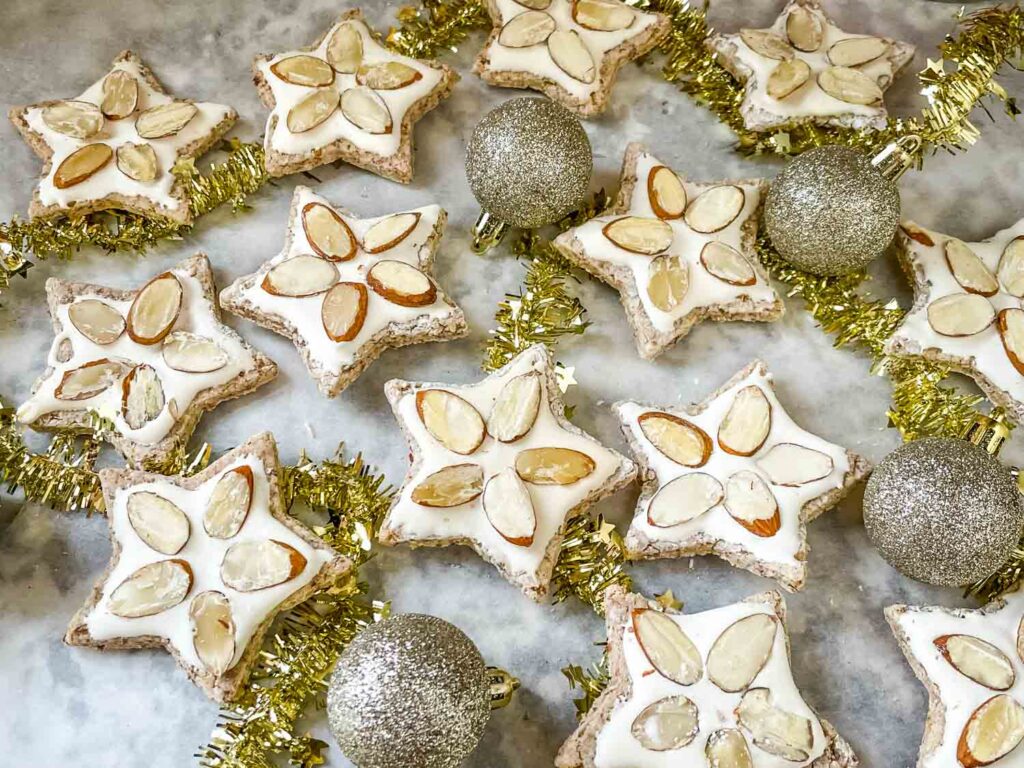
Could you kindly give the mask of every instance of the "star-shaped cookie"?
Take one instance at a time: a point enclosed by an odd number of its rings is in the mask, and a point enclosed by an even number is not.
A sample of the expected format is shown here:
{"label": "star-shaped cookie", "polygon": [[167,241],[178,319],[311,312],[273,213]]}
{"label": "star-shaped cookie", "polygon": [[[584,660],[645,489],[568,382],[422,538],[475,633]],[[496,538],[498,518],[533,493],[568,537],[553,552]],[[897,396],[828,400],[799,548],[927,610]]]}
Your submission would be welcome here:
{"label": "star-shaped cookie", "polygon": [[772,26],[766,29],[741,29],[738,33],[712,35],[707,42],[708,47],[719,54],[719,62],[745,86],[741,110],[746,130],[768,131],[805,123],[844,127],[880,129],[885,127],[887,115],[883,95],[901,70],[912,60],[915,49],[911,44],[889,38],[848,33],[831,22],[817,0],[790,0]]}
{"label": "star-shaped cookie", "polygon": [[913,307],[887,343],[886,353],[907,357],[918,357],[942,363],[973,378],[992,402],[1004,408],[1019,422],[1024,420],[1024,311],[1021,300],[1024,295],[1024,224],[1023,220],[982,242],[966,243],[954,237],[905,221],[897,234],[898,255],[905,272],[913,284],[915,299]]}
{"label": "star-shaped cookie", "polygon": [[113,548],[111,562],[84,607],[72,619],[65,642],[114,650],[162,647],[170,652],[192,680],[216,701],[230,701],[245,682],[258,656],[263,637],[277,613],[297,605],[318,590],[334,583],[351,570],[351,563],[286,513],[280,491],[280,471],[274,439],[268,432],[257,435],[193,477],[174,477],[125,469],[100,471]]}
{"label": "star-shaped cookie", "polygon": [[854,768],[859,763],[848,743],[806,704],[792,677],[785,603],[778,592],[761,593],[732,604],[695,614],[678,613],[617,586],[606,591],[607,653],[611,679],[572,735],[561,747],[554,764],[559,768],[782,768]]}
{"label": "star-shaped cookie", "polygon": [[399,55],[379,45],[358,9],[347,12],[312,47],[271,55],[260,55],[253,61],[254,79],[262,101],[271,110],[265,130],[266,168],[273,177],[296,173],[340,160],[405,184],[413,178],[413,129],[415,122],[449,96],[459,75],[447,65]]}
{"label": "star-shaped cookie", "polygon": [[772,377],[763,363],[755,360],[699,405],[686,408],[665,408],[627,401],[613,406],[639,465],[643,488],[624,544],[631,557],[641,559],[715,554],[736,566],[776,580],[789,591],[802,589],[806,574],[806,523],[833,507],[870,469],[866,460],[798,427],[782,406],[774,391]]}
{"label": "star-shaped cookie", "polygon": [[467,335],[464,312],[439,289],[430,273],[446,220],[446,211],[435,205],[363,220],[299,185],[294,192],[284,250],[253,273],[239,278],[221,293],[222,307],[293,340],[323,394],[334,398],[362,373],[385,349],[429,341],[446,341]]}
{"label": "star-shaped cookie", "polygon": [[412,464],[378,537],[386,546],[404,542],[417,546],[469,545],[533,600],[546,597],[562,539],[565,522],[630,482],[636,476],[634,463],[602,445],[566,420],[550,351],[543,345],[534,345],[477,384],[456,386],[391,380],[384,388],[396,417],[408,439]]}
{"label": "star-shaped cookie", "polygon": [[496,86],[535,89],[584,117],[600,114],[606,107],[619,68],[653,49],[670,31],[669,19],[664,14],[641,11],[617,0],[486,0],[494,27],[474,65],[474,71],[486,82]]}
{"label": "star-shaped cookie", "polygon": [[884,612],[899,644],[916,675],[929,692],[929,707],[918,763],[919,768],[972,768],[990,765],[994,768],[1019,768],[1024,762],[1024,700],[1024,633],[1020,630],[1024,610],[1024,594],[1014,591],[980,609],[955,609],[893,605]]}
{"label": "star-shaped cookie", "polygon": [[137,55],[126,50],[116,58],[109,73],[74,99],[48,101],[10,109],[10,119],[45,165],[28,212],[32,218],[74,215],[115,208],[150,216],[160,216],[185,224],[191,220],[188,197],[180,181],[171,172],[177,162],[198,157],[214,145],[231,127],[238,116],[231,106],[176,99],[169,95]]}
{"label": "star-shaped cookie", "polygon": [[612,206],[600,216],[558,235],[553,245],[571,261],[618,290],[640,354],[645,359],[654,359],[686,334],[701,320],[775,321],[782,316],[784,306],[754,254],[759,215],[767,185],[763,180],[729,181],[709,183],[687,182],[636,143],[629,145],[624,158],[619,192]]}
{"label": "star-shaped cookie", "polygon": [[111,426],[102,432],[134,467],[159,467],[170,454],[187,443],[202,413],[224,401],[249,393],[276,376],[277,364],[254,349],[221,321],[210,262],[204,254],[197,254],[155,277],[136,292],[50,278],[45,285],[55,336],[48,358],[48,369],[34,386],[32,396],[16,411],[18,420],[36,429],[91,428],[97,415]]}

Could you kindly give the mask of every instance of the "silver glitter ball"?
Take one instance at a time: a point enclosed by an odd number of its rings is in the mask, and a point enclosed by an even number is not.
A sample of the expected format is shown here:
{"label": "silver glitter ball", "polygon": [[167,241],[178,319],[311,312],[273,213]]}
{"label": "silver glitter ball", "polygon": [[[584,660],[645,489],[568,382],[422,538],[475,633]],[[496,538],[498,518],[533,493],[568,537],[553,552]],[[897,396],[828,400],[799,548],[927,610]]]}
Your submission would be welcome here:
{"label": "silver glitter ball", "polygon": [[476,646],[459,628],[439,618],[420,614],[401,614],[372,625],[358,635],[341,656],[329,683],[327,699],[328,724],[344,755],[360,768],[457,768],[478,744],[490,716],[489,686],[485,664]]}
{"label": "silver glitter ball", "polygon": [[557,221],[580,206],[588,191],[593,165],[591,145],[579,119],[570,111],[554,101],[538,98],[516,98],[504,103],[484,116],[474,129],[466,154],[466,173],[473,193],[483,210],[506,224],[531,229]]}
{"label": "silver glitter ball", "polygon": [[886,249],[894,237],[900,219],[900,195],[895,184],[883,176],[864,153],[845,146],[834,145],[813,149],[794,159],[772,182],[765,205],[764,221],[773,245],[786,260],[802,270],[820,275],[843,275],[863,268]]}
{"label": "silver glitter ball", "polygon": [[1024,529],[1024,505],[1011,473],[984,449],[964,440],[948,438],[925,438],[905,444],[888,455],[874,471],[866,487],[863,510],[865,529],[878,551],[892,566],[913,579],[942,586],[961,587],[989,576],[1008,560]]}

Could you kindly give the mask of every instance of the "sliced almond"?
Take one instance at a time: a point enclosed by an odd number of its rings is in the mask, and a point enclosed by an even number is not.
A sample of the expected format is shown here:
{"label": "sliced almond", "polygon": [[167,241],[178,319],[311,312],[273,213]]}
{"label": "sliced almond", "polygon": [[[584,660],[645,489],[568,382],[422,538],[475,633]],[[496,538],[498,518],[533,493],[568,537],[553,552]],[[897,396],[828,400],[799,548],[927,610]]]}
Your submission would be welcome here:
{"label": "sliced almond", "polygon": [[77,401],[91,398],[103,392],[123,377],[126,371],[126,366],[122,363],[105,359],[101,359],[86,363],[75,369],[65,372],[60,383],[55,390],[54,395],[58,400]]}
{"label": "sliced almond", "polygon": [[244,592],[257,591],[284,583],[298,576],[304,569],[307,563],[306,557],[289,544],[271,539],[245,541],[234,544],[225,552],[220,568],[220,576],[225,585],[237,591]]}
{"label": "sliced almond", "polygon": [[209,498],[204,514],[203,523],[206,533],[213,538],[226,539],[233,537],[240,531],[251,509],[254,489],[254,477],[251,467],[247,465],[241,465],[226,472],[219,478]]}
{"label": "sliced almond", "polygon": [[340,93],[334,88],[325,88],[314,91],[295,104],[287,114],[286,123],[288,130],[292,133],[303,133],[311,130],[322,124],[337,111],[340,101]]}
{"label": "sliced almond", "polygon": [[126,503],[128,521],[141,540],[157,552],[167,555],[175,555],[184,547],[190,537],[190,526],[188,518],[179,507],[167,499],[155,493],[145,491],[132,493]]}
{"label": "sliced almond", "polygon": [[139,136],[145,139],[157,139],[177,134],[191,122],[199,112],[198,108],[193,104],[188,102],[172,102],[155,106],[145,110],[136,118],[135,127]]}
{"label": "sliced almond", "polygon": [[487,424],[487,432],[497,440],[507,443],[513,442],[525,436],[532,428],[538,416],[542,394],[542,387],[540,373],[533,371],[515,377],[506,382],[499,394],[491,411]]}
{"label": "sliced almond", "polygon": [[770,74],[766,83],[766,91],[769,96],[777,100],[783,100],[799,89],[810,79],[811,73],[810,67],[803,59],[795,58],[789,60],[781,61]]}
{"label": "sliced almond", "polygon": [[650,411],[643,414],[638,418],[638,424],[644,435],[657,450],[673,461],[683,466],[694,468],[703,466],[708,460],[713,450],[713,444],[709,435],[697,425],[670,413]]}
{"label": "sliced almond", "polygon": [[757,463],[758,467],[767,474],[771,483],[778,486],[796,487],[820,480],[828,476],[834,468],[833,459],[827,454],[792,443],[779,443],[771,448]]}
{"label": "sliced almond", "polygon": [[997,317],[997,326],[1003,346],[1008,358],[1019,374],[1024,375],[1024,310],[1017,308],[1008,308],[1000,311]]}
{"label": "sliced almond", "polygon": [[705,747],[705,754],[708,761],[708,768],[754,768],[753,761],[745,738],[741,732],[735,729],[720,729],[710,734]]}
{"label": "sliced almond", "polygon": [[820,88],[830,96],[846,103],[861,105],[876,105],[881,103],[883,98],[883,92],[874,79],[858,70],[850,68],[833,66],[821,71],[817,77],[817,82]]}
{"label": "sliced almond", "polygon": [[330,261],[348,261],[357,254],[357,241],[349,226],[339,214],[328,206],[320,203],[313,202],[305,205],[302,210],[303,228],[309,245],[317,255]]}
{"label": "sliced almond", "polygon": [[807,760],[814,745],[814,739],[811,721],[806,718],[784,710],[773,705],[771,692],[766,688],[752,688],[745,693],[735,711],[739,724],[753,736],[754,745],[765,751],[789,761],[799,762]]}
{"label": "sliced almond", "polygon": [[998,278],[1007,292],[1018,298],[1024,297],[1024,236],[1017,236],[1007,245],[1002,254],[997,268]]}
{"label": "sliced almond", "polygon": [[655,495],[651,501],[647,513],[647,520],[650,525],[661,528],[670,527],[694,520],[715,507],[722,501],[724,494],[721,483],[709,474],[697,472],[681,476],[664,485]]}
{"label": "sliced almond", "polygon": [[397,90],[408,86],[422,79],[422,73],[417,69],[404,63],[396,61],[389,61],[360,67],[357,76],[357,82],[377,90]]}
{"label": "sliced almond", "polygon": [[793,49],[787,41],[777,34],[767,30],[757,29],[741,29],[739,34],[743,42],[752,50],[758,54],[774,60],[788,60],[794,58],[795,54]]}
{"label": "sliced almond", "polygon": [[157,614],[176,606],[184,600],[192,586],[193,573],[189,564],[182,559],[169,559],[145,565],[136,570],[116,587],[110,595],[108,606],[111,613],[122,618],[139,618]]}
{"label": "sliced almond", "polygon": [[116,163],[118,170],[131,179],[142,182],[153,181],[157,177],[159,170],[158,159],[152,146],[148,144],[136,144],[129,142],[119,146],[116,151]]}
{"label": "sliced almond", "polygon": [[556,447],[542,447],[522,451],[516,456],[515,468],[520,477],[527,482],[539,485],[570,485],[592,474],[596,468],[596,464],[587,454],[572,449]]}
{"label": "sliced almond", "polygon": [[807,8],[797,5],[789,13],[786,20],[786,33],[791,44],[798,49],[805,52],[815,52],[821,47],[824,37],[824,26],[820,16]]}
{"label": "sliced almond", "polygon": [[422,271],[405,262],[393,260],[380,260],[367,272],[367,283],[372,290],[392,303],[407,307],[416,307],[429,306],[437,300],[437,290],[430,278]]}
{"label": "sliced almond", "polygon": [[1004,757],[1014,750],[1024,739],[1024,707],[1009,695],[1002,694],[991,698],[981,705],[971,716],[963,730],[957,745],[957,757],[960,765],[964,768],[978,768],[989,765]]}
{"label": "sliced almond", "polygon": [[529,489],[512,468],[507,468],[489,479],[484,487],[482,502],[487,519],[498,533],[507,541],[516,546],[528,547],[532,545],[536,528],[536,516]]}
{"label": "sliced almond", "polygon": [[162,384],[156,371],[150,365],[142,364],[134,367],[122,381],[122,391],[121,414],[128,426],[134,430],[141,429],[160,415],[165,405],[165,396]]}
{"label": "sliced almond", "polygon": [[392,118],[389,110],[383,99],[374,91],[364,86],[360,86],[348,89],[341,93],[340,102],[340,108],[344,117],[355,126],[371,134],[386,134],[392,131]]}
{"label": "sliced almond", "polygon": [[967,292],[988,297],[996,294],[999,290],[999,284],[996,278],[975,252],[959,239],[953,238],[946,241],[944,249],[947,264],[955,279]]}
{"label": "sliced almond", "polygon": [[770,401],[758,385],[748,385],[737,392],[729,409],[723,418],[719,428],[718,437],[719,445],[728,453],[739,456],[751,456],[762,447],[771,429],[772,418]]}
{"label": "sliced almond", "polygon": [[337,72],[347,74],[356,74],[362,62],[363,52],[362,36],[357,28],[352,22],[339,25],[332,35],[326,51],[326,59]]}
{"label": "sliced almond", "polygon": [[678,749],[692,742],[698,733],[698,708],[688,697],[678,695],[663,698],[645,707],[634,720],[631,727],[631,733],[644,749],[662,751]]}
{"label": "sliced almond", "polygon": [[719,185],[706,190],[689,204],[685,213],[685,221],[690,228],[699,233],[709,234],[725,229],[738,217],[745,204],[745,194],[742,188],[734,185]]}
{"label": "sliced almond", "polygon": [[169,334],[164,340],[162,347],[162,357],[170,369],[186,373],[208,373],[222,369],[228,362],[229,357],[226,351],[210,338],[184,331],[176,331]]}
{"label": "sliced almond", "polygon": [[99,107],[89,102],[69,100],[56,102],[43,108],[41,115],[44,124],[53,131],[76,139],[85,140],[92,138],[102,130],[104,122],[103,115]]}
{"label": "sliced almond", "polygon": [[657,672],[667,679],[684,686],[693,685],[703,677],[703,666],[698,649],[678,624],[669,616],[657,610],[641,608],[633,610],[631,615],[632,625],[637,641],[648,660]]}
{"label": "sliced almond", "polygon": [[597,69],[593,58],[589,50],[578,34],[573,30],[555,30],[547,39],[548,50],[555,64],[570,77],[586,84],[594,83],[597,73]]}
{"label": "sliced almond", "polygon": [[283,81],[296,85],[307,87],[318,87],[330,85],[334,82],[335,72],[331,65],[322,59],[306,54],[300,54],[287,57],[276,62],[270,66],[271,72]]}
{"label": "sliced almond", "polygon": [[191,602],[189,609],[189,617],[192,628],[193,644],[197,656],[204,667],[215,675],[221,675],[229,669],[234,658],[236,647],[235,633],[236,629],[229,601],[225,595],[216,591],[206,591],[197,595]]}
{"label": "sliced almond", "polygon": [[754,535],[765,538],[773,536],[781,529],[781,517],[778,504],[770,489],[760,476],[751,471],[742,470],[733,474],[726,483],[725,498],[725,506],[731,517],[744,528]]}
{"label": "sliced almond", "polygon": [[68,317],[73,326],[89,340],[98,345],[108,345],[120,338],[125,329],[125,321],[120,312],[106,302],[96,299],[84,299],[72,303],[68,308]]}
{"label": "sliced almond", "polygon": [[330,261],[311,255],[299,255],[278,263],[267,272],[260,284],[263,290],[274,295],[289,297],[305,297],[327,292],[338,280],[338,270]]}
{"label": "sliced almond", "polygon": [[406,212],[391,215],[379,220],[368,228],[363,237],[363,247],[368,253],[377,254],[393,248],[403,241],[415,230],[422,216],[419,212]]}
{"label": "sliced almond", "polygon": [[1016,644],[1017,655],[1020,660],[1024,662],[1024,618],[1022,618],[1018,625],[1017,631]]}
{"label": "sliced almond", "polygon": [[913,224],[901,224],[900,228],[907,237],[927,247],[932,247],[935,245],[934,241],[925,230]]}
{"label": "sliced almond", "polygon": [[514,0],[521,6],[534,10],[546,10],[550,5],[552,0]]}
{"label": "sliced almond", "polygon": [[411,497],[412,501],[423,506],[435,508],[450,508],[471,502],[482,494],[484,486],[483,470],[480,466],[473,464],[460,464],[446,467],[428,476],[412,490]]}
{"label": "sliced almond", "polygon": [[439,389],[426,389],[416,393],[415,402],[418,415],[428,432],[445,448],[461,455],[470,455],[478,449],[486,436],[484,421],[477,409],[466,400],[451,392]]}
{"label": "sliced almond", "polygon": [[772,616],[762,613],[757,613],[738,620],[725,629],[714,643],[707,656],[707,667],[708,679],[725,692],[736,693],[747,689],[765,666],[772,653],[776,634],[777,622]]}
{"label": "sliced almond", "polygon": [[366,319],[368,303],[368,291],[362,283],[342,282],[333,286],[325,296],[321,309],[321,318],[325,332],[330,339],[336,342],[344,342],[351,341],[357,337]]}
{"label": "sliced almond", "polygon": [[628,28],[633,24],[635,16],[632,10],[625,4],[616,0],[574,0],[572,7],[572,16],[574,21],[582,27],[597,31],[618,31]]}
{"label": "sliced almond", "polygon": [[649,201],[653,211],[658,218],[667,220],[676,219],[682,216],[687,204],[687,196],[684,184],[674,172],[666,166],[660,165],[652,168],[648,174],[647,187]]}
{"label": "sliced almond", "polygon": [[544,42],[555,30],[557,25],[553,17],[543,11],[529,10],[512,17],[501,29],[498,36],[498,43],[503,46],[511,48],[524,48]]}
{"label": "sliced almond", "polygon": [[977,294],[957,293],[937,299],[927,306],[927,316],[930,325],[935,332],[945,336],[956,337],[970,336],[979,333],[989,327],[995,319],[996,313],[994,308],[987,298]]}
{"label": "sliced almond", "polygon": [[873,60],[887,54],[889,50],[889,44],[884,40],[874,37],[854,37],[838,41],[829,48],[827,55],[831,64],[846,67],[855,67]]}
{"label": "sliced almond", "polygon": [[669,248],[672,244],[674,237],[672,227],[660,218],[632,216],[624,216],[616,219],[603,226],[602,233],[617,246],[631,252],[646,255],[655,255]]}
{"label": "sliced almond", "polygon": [[126,330],[130,338],[137,343],[148,346],[161,342],[170,332],[178,318],[183,300],[184,291],[180,282],[172,272],[165,272],[155,277],[138,292],[127,314]]}
{"label": "sliced almond", "polygon": [[58,166],[53,175],[53,184],[58,189],[66,189],[85,181],[109,163],[113,156],[113,151],[108,145],[101,143],[94,143],[81,147],[65,157]]}
{"label": "sliced almond", "polygon": [[647,291],[649,299],[656,308],[664,312],[672,312],[682,303],[688,291],[689,285],[689,272],[688,265],[684,259],[678,256],[661,255],[651,260],[648,271],[648,280]]}
{"label": "sliced almond", "polygon": [[710,241],[704,245],[701,252],[700,261],[705,270],[715,277],[729,284],[739,286],[748,286],[756,284],[757,276],[751,264],[739,251],[725,243],[718,241]]}
{"label": "sliced almond", "polygon": [[971,635],[954,634],[937,637],[933,642],[944,658],[959,672],[980,685],[998,691],[1005,691],[1012,687],[1015,681],[1015,671],[1008,657],[992,644]]}
{"label": "sliced almond", "polygon": [[131,74],[123,70],[116,70],[107,75],[102,84],[102,99],[100,107],[102,114],[112,120],[123,119],[134,112],[138,103],[138,82]]}

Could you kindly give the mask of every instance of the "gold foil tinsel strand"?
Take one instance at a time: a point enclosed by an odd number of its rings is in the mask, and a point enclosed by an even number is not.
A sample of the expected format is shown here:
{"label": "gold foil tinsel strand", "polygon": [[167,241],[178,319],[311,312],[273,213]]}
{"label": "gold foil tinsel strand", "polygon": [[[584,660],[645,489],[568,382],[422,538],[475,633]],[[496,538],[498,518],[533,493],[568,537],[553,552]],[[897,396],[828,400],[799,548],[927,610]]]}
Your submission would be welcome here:
{"label": "gold foil tinsel strand", "polygon": [[490,27],[490,18],[483,0],[422,0],[421,4],[401,7],[397,14],[399,24],[389,30],[385,42],[389,48],[401,54],[417,58],[434,58],[444,53],[456,51],[459,44],[475,29],[485,29]]}
{"label": "gold foil tinsel strand", "polygon": [[608,667],[607,647],[603,644],[604,652],[599,660],[588,669],[581,666],[572,664],[562,669],[563,675],[567,678],[570,689],[574,690],[578,689],[581,693],[580,697],[574,700],[576,711],[577,720],[581,720],[610,682],[610,673]]}

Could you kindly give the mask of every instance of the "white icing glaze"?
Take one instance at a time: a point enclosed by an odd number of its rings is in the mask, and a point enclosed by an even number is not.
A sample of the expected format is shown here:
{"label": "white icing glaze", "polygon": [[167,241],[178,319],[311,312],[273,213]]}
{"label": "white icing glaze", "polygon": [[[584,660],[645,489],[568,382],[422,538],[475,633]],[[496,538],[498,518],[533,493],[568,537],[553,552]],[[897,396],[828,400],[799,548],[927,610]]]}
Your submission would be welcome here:
{"label": "white icing glaze", "polygon": [[[651,169],[664,164],[648,152],[642,152],[637,160],[635,184],[628,211],[624,213],[597,217],[558,236],[556,242],[569,246],[575,236],[587,258],[627,268],[632,272],[642,306],[652,325],[660,332],[671,331],[675,322],[695,310],[733,301],[745,296],[757,302],[778,302],[778,295],[763,276],[758,273],[756,283],[749,286],[735,286],[714,276],[706,270],[700,262],[701,249],[710,241],[722,242],[740,251],[749,262],[755,262],[753,254],[743,247],[743,225],[756,211],[760,201],[760,190],[756,184],[734,184],[743,190],[745,201],[740,213],[728,227],[711,234],[699,233],[691,229],[682,218],[667,221],[673,231],[674,241],[665,254],[682,257],[689,267],[689,288],[683,300],[670,312],[662,311],[651,302],[647,289],[650,265],[653,257],[631,252],[616,245],[603,234],[602,228],[611,221],[629,215],[651,218],[655,217],[647,192],[647,179]],[[703,191],[720,185],[688,182],[680,177],[690,202]]]}
{"label": "white icing glaze", "polygon": [[[742,698],[742,693],[725,693],[707,678],[706,663],[708,652],[721,633],[739,619],[756,614],[776,615],[772,603],[733,603],[735,604],[691,615],[669,615],[697,647],[705,666],[703,677],[692,686],[682,686],[654,671],[637,640],[630,621],[623,627],[622,648],[632,688],[632,696],[618,701],[607,722],[598,734],[594,762],[596,768],[676,768],[706,766],[705,748],[708,737],[720,728],[739,728],[734,712]],[[749,733],[746,737],[755,768],[797,768],[808,765],[825,751],[827,742],[818,718],[804,701],[792,677],[785,633],[780,621],[769,660],[749,687],[765,687],[771,691],[773,705],[811,721],[814,748],[809,759],[802,762],[785,761],[753,746]],[[699,732],[690,744],[675,750],[654,751],[643,748],[631,733],[632,723],[645,707],[662,698],[684,694],[697,705]]]}
{"label": "white icing glaze", "polygon": [[[222,369],[207,373],[183,373],[170,368],[162,357],[162,344],[144,345],[133,342],[125,331],[117,341],[107,345],[98,345],[80,332],[68,318],[70,304],[87,299],[97,299],[116,309],[125,318],[133,300],[117,301],[102,296],[93,289],[77,294],[72,302],[58,305],[56,319],[61,329],[55,338],[48,356],[48,364],[52,369],[29,399],[18,409],[17,416],[21,422],[28,424],[47,414],[64,411],[92,411],[112,421],[119,433],[141,445],[154,445],[166,437],[177,422],[169,407],[172,400],[181,415],[201,391],[227,383],[254,365],[253,357],[240,338],[220,323],[216,317],[211,302],[205,297],[202,284],[182,267],[170,269],[183,287],[182,307],[172,330],[188,331],[214,340],[227,354],[228,360]],[[57,399],[55,392],[65,373],[91,361],[105,358],[127,361],[131,364],[149,364],[159,376],[165,395],[165,406],[159,416],[138,429],[131,429],[121,414],[122,389],[119,381],[92,398],[75,401]],[[58,356],[64,341],[70,342],[72,352],[69,360],[62,362]]]}
{"label": "white icing glaze", "polygon": [[[192,491],[185,490],[170,480],[142,483],[119,490],[108,513],[113,537],[121,547],[117,562],[103,585],[102,596],[86,617],[85,623],[93,639],[102,640],[153,635],[167,639],[187,664],[203,669],[194,648],[189,613],[190,600],[206,590],[220,591],[228,598],[236,628],[236,650],[231,666],[237,663],[257,628],[290,595],[309,584],[329,558],[329,554],[311,545],[272,516],[270,509],[270,489],[266,469],[258,455],[241,455],[216,476]],[[112,614],[108,608],[110,596],[119,585],[140,567],[169,558],[187,560],[193,572],[193,584],[186,598],[176,606],[152,616],[128,619]],[[261,541],[270,539],[289,544],[307,559],[305,567],[295,578],[275,586],[251,592],[239,592],[224,585],[220,577],[220,566],[225,552],[233,545],[243,541]],[[190,537],[183,549],[174,556],[162,555],[148,547],[133,529],[127,515],[127,500],[134,492],[151,491],[173,502],[190,520]],[[225,473],[243,465],[251,468],[254,481],[251,509],[241,529],[232,539],[216,539],[206,535],[203,525],[203,515],[216,483]]]}
{"label": "white icing glaze", "polygon": [[[717,478],[724,488],[729,477],[738,471],[747,470],[758,474],[769,487],[778,504],[781,521],[780,530],[772,537],[757,536],[736,522],[725,508],[724,501],[697,518],[671,527],[657,527],[648,523],[647,512],[653,497],[639,500],[631,528],[656,542],[679,542],[698,535],[742,546],[760,560],[781,565],[803,565],[796,555],[801,550],[803,523],[801,513],[804,504],[834,489],[842,487],[850,466],[846,450],[800,428],[783,408],[774,391],[771,374],[756,369],[711,401],[702,413],[694,417],[681,409],[657,409],[630,402],[619,404],[616,408],[619,419],[640,446],[649,469],[656,475],[659,489],[676,478],[695,472],[707,473]],[[763,445],[753,456],[745,457],[730,454],[721,448],[717,440],[719,425],[731,406],[738,390],[750,385],[758,386],[771,404],[771,429]],[[676,415],[703,429],[715,444],[710,457],[702,467],[690,469],[674,462],[662,453],[646,438],[637,420],[644,413],[660,410]],[[797,487],[772,485],[767,474],[758,466],[758,461],[779,443],[794,443],[826,454],[833,459],[833,471],[823,478]]]}
{"label": "white icing glaze", "polygon": [[[641,34],[658,20],[656,14],[633,10],[634,20],[630,26],[618,31],[595,31],[577,24],[572,17],[572,3],[568,0],[553,0],[545,11],[555,20],[558,30],[571,30],[576,32],[594,59],[598,74],[591,83],[584,83],[570,76],[555,64],[548,51],[546,43],[541,43],[525,48],[510,48],[494,40],[483,53],[489,58],[488,70],[530,73],[553,81],[578,99],[584,99],[605,87],[606,83],[600,76],[602,64],[607,53],[623,43]],[[498,9],[501,26],[528,9],[514,0],[494,0],[491,6]]]}
{"label": "white icing glaze", "polygon": [[[401,127],[405,114],[440,83],[444,73],[416,59],[397,54],[381,46],[374,38],[365,23],[357,19],[350,19],[334,25],[314,51],[307,52],[296,50],[281,53],[266,61],[260,61],[257,65],[273,94],[275,105],[267,119],[267,148],[286,154],[305,154],[324,147],[340,139],[345,139],[360,149],[385,157],[393,155],[398,151],[401,139]],[[423,76],[417,81],[400,89],[376,91],[388,107],[392,118],[392,130],[385,134],[371,134],[359,128],[344,117],[339,109],[320,125],[308,131],[296,134],[288,130],[286,118],[291,109],[316,89],[286,82],[272,72],[271,67],[282,59],[301,54],[313,55],[326,60],[326,51],[336,29],[343,24],[352,25],[362,38],[364,65],[393,61],[403,63],[417,70]],[[358,85],[355,74],[335,73],[334,83],[328,87],[342,92]]]}
{"label": "white icing glaze", "polygon": [[[44,205],[57,205],[68,207],[76,203],[100,199],[111,194],[143,197],[160,206],[175,210],[182,204],[171,193],[176,177],[170,172],[184,147],[209,135],[215,127],[233,113],[229,106],[205,102],[193,102],[199,111],[191,121],[175,135],[157,139],[142,139],[135,128],[135,119],[142,110],[175,101],[173,97],[154,90],[145,80],[137,63],[129,60],[116,62],[111,71],[125,71],[132,75],[138,83],[139,98],[136,110],[131,116],[118,120],[104,119],[104,129],[95,137],[83,140],[64,135],[49,128],[42,119],[43,108],[33,107],[26,111],[25,118],[32,130],[41,135],[53,152],[49,173],[41,181],[38,188],[40,202]],[[116,168],[116,159],[84,181],[65,189],[55,188],[53,178],[63,159],[82,146],[94,143],[105,143],[114,149],[128,142],[149,144],[156,154],[159,171],[154,181],[142,182],[131,179]],[[74,100],[101,105],[104,76]]]}
{"label": "white icing glaze", "polygon": [[[462,537],[476,541],[490,552],[495,553],[511,572],[535,574],[551,541],[565,520],[566,513],[607,482],[619,469],[621,458],[590,437],[569,432],[560,426],[551,410],[546,375],[548,368],[547,357],[542,348],[531,348],[519,355],[507,369],[472,385],[435,387],[423,385],[416,390],[439,388],[455,393],[473,405],[486,421],[504,384],[514,377],[532,371],[541,372],[542,389],[540,409],[534,426],[523,438],[511,443],[501,443],[488,435],[475,453],[465,456],[450,452],[428,433],[417,412],[414,391],[403,395],[397,406],[398,417],[419,447],[421,462],[415,474],[407,478],[397,502],[389,514],[387,526],[402,529],[403,540],[428,540]],[[549,446],[569,448],[586,453],[595,463],[595,472],[571,485],[527,485],[536,513],[536,529],[533,542],[529,547],[513,545],[500,536],[488,521],[482,506],[482,496],[466,504],[450,508],[429,508],[411,501],[412,490],[432,473],[453,464],[474,463],[483,467],[485,481],[506,468],[514,466],[516,456],[523,450]]]}

